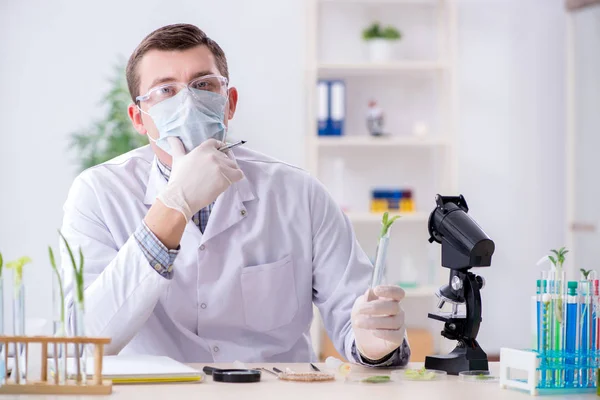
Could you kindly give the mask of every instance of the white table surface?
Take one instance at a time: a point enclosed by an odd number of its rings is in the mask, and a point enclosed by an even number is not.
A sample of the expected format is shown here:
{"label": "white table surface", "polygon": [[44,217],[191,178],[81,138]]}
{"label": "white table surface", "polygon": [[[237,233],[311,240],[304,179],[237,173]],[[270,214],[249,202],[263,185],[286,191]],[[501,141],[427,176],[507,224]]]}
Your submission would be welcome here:
{"label": "white table surface", "polygon": [[[406,381],[383,384],[368,384],[348,383],[339,377],[333,382],[309,383],[280,381],[270,374],[263,372],[260,383],[238,384],[213,382],[210,376],[202,383],[180,384],[114,385],[112,396],[33,396],[29,395],[13,396],[0,396],[0,400],[7,398],[21,399],[84,400],[111,398],[117,400],[192,399],[196,400],[205,399],[234,400],[251,399],[304,400],[329,399],[336,400],[401,400],[405,399],[430,400],[456,400],[535,399],[527,393],[506,389],[501,389],[498,382],[488,383],[479,382],[475,383],[460,382],[456,376],[448,376],[446,380],[423,382]],[[269,367],[276,366],[283,370],[288,367],[296,371],[310,371],[309,364],[248,364],[253,367]],[[553,400],[564,399],[598,399],[597,395],[589,393],[564,396],[552,396],[546,397]],[[373,374],[378,374],[375,370],[353,366],[353,371],[367,372]],[[491,363],[490,368],[496,375],[499,369],[499,363]],[[411,363],[408,368],[421,368],[421,363]],[[212,364],[220,368],[232,368],[227,364]],[[200,369],[206,365],[193,363],[191,366]],[[321,368],[325,370],[324,364],[317,364]]]}

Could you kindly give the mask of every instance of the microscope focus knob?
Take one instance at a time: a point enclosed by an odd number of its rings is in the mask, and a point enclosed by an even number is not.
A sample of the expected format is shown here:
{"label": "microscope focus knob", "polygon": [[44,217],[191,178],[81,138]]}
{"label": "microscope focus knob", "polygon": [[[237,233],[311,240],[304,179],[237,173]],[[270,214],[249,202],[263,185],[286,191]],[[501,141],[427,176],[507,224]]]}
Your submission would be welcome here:
{"label": "microscope focus knob", "polygon": [[451,286],[453,290],[457,291],[463,288],[463,284],[461,279],[458,276],[454,276],[451,281]]}
{"label": "microscope focus knob", "polygon": [[480,289],[480,290],[484,288],[485,286],[485,280],[484,278],[480,276],[476,276],[475,280],[479,283]]}

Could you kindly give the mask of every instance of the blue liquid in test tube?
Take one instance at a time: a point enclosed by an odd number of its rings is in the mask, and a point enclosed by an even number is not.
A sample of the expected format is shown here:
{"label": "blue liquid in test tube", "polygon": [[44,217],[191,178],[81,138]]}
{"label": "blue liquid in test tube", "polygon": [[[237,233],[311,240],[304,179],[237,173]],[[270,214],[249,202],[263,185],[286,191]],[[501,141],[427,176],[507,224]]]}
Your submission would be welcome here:
{"label": "blue liquid in test tube", "polygon": [[573,387],[576,378],[575,373],[575,353],[577,349],[577,328],[578,324],[577,301],[577,291],[578,283],[575,281],[568,281],[568,292],[566,309],[566,350],[567,354],[566,363],[566,374],[565,379],[566,383],[566,387]]}
{"label": "blue liquid in test tube", "polygon": [[580,343],[580,354],[579,363],[581,367],[580,380],[580,387],[588,387],[589,380],[588,379],[589,353],[591,349],[591,325],[590,321],[591,317],[591,299],[590,294],[591,290],[589,281],[580,281],[580,314],[581,318],[580,323],[581,328]]}

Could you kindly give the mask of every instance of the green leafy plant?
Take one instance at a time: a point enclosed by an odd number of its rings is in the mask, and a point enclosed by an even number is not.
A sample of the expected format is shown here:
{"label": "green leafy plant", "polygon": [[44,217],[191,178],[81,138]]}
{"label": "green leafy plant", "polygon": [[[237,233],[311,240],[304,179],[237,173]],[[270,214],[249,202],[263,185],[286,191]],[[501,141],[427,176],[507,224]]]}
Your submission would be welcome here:
{"label": "green leafy plant", "polygon": [[11,262],[6,262],[6,267],[14,270],[15,275],[15,279],[14,283],[16,288],[17,288],[21,285],[23,276],[23,267],[27,264],[31,263],[33,261],[29,257],[25,256]]}
{"label": "green leafy plant", "polygon": [[395,216],[390,219],[388,214],[390,213],[386,212],[383,214],[382,221],[382,227],[380,235],[380,239],[387,235],[388,232],[390,228],[395,221],[401,217],[400,215]]}
{"label": "green leafy plant", "polygon": [[589,269],[591,270],[586,270],[582,268],[581,267],[580,271],[584,277],[585,280],[587,280],[590,274],[593,270]]}
{"label": "green leafy plant", "polygon": [[107,108],[103,117],[93,123],[87,128],[72,134],[70,147],[76,150],[79,160],[80,168],[83,170],[111,159],[129,151],[147,144],[147,138],[137,133],[133,127],[127,113],[127,108],[131,101],[125,78],[123,62],[119,62],[114,69],[114,75],[110,80],[110,88],[102,99],[101,105]]}
{"label": "green leafy plant", "polygon": [[74,273],[76,285],[76,293],[77,299],[79,304],[83,307],[84,303],[84,279],[83,275],[84,261],[84,257],[81,248],[79,250],[79,267],[77,263],[76,263],[74,255],[68,242],[60,230],[58,232],[64,243],[70,258],[72,265]]}
{"label": "green leafy plant", "polygon": [[64,293],[62,280],[60,274],[56,265],[54,254],[51,246],[48,246],[49,256],[51,266],[53,270],[56,275],[59,287],[60,297],[61,302],[60,305],[60,316],[63,326],[65,322]]}
{"label": "green leafy plant", "polygon": [[0,254],[0,278],[2,277],[3,265],[3,258],[1,252]]}
{"label": "green leafy plant", "polygon": [[554,255],[555,256],[549,255],[548,258],[557,269],[561,269],[563,266],[565,259],[565,255],[570,251],[563,247],[557,250],[553,249],[551,251]]}
{"label": "green leafy plant", "polygon": [[401,32],[392,26],[382,27],[379,22],[375,22],[363,30],[363,39],[367,41],[374,39],[399,40],[402,36]]}

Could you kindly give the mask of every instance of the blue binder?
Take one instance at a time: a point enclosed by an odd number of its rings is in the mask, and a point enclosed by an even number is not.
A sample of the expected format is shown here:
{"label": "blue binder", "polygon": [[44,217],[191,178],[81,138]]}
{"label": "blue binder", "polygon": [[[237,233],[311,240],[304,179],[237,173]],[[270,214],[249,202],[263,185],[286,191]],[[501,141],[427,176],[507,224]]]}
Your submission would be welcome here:
{"label": "blue binder", "polygon": [[317,87],[318,107],[317,111],[318,131],[318,136],[341,136],[344,132],[345,110],[345,83],[340,80],[319,80]]}
{"label": "blue binder", "polygon": [[345,83],[340,80],[335,80],[330,82],[329,88],[330,96],[330,113],[329,111],[331,122],[329,135],[340,136],[344,134],[345,110]]}

